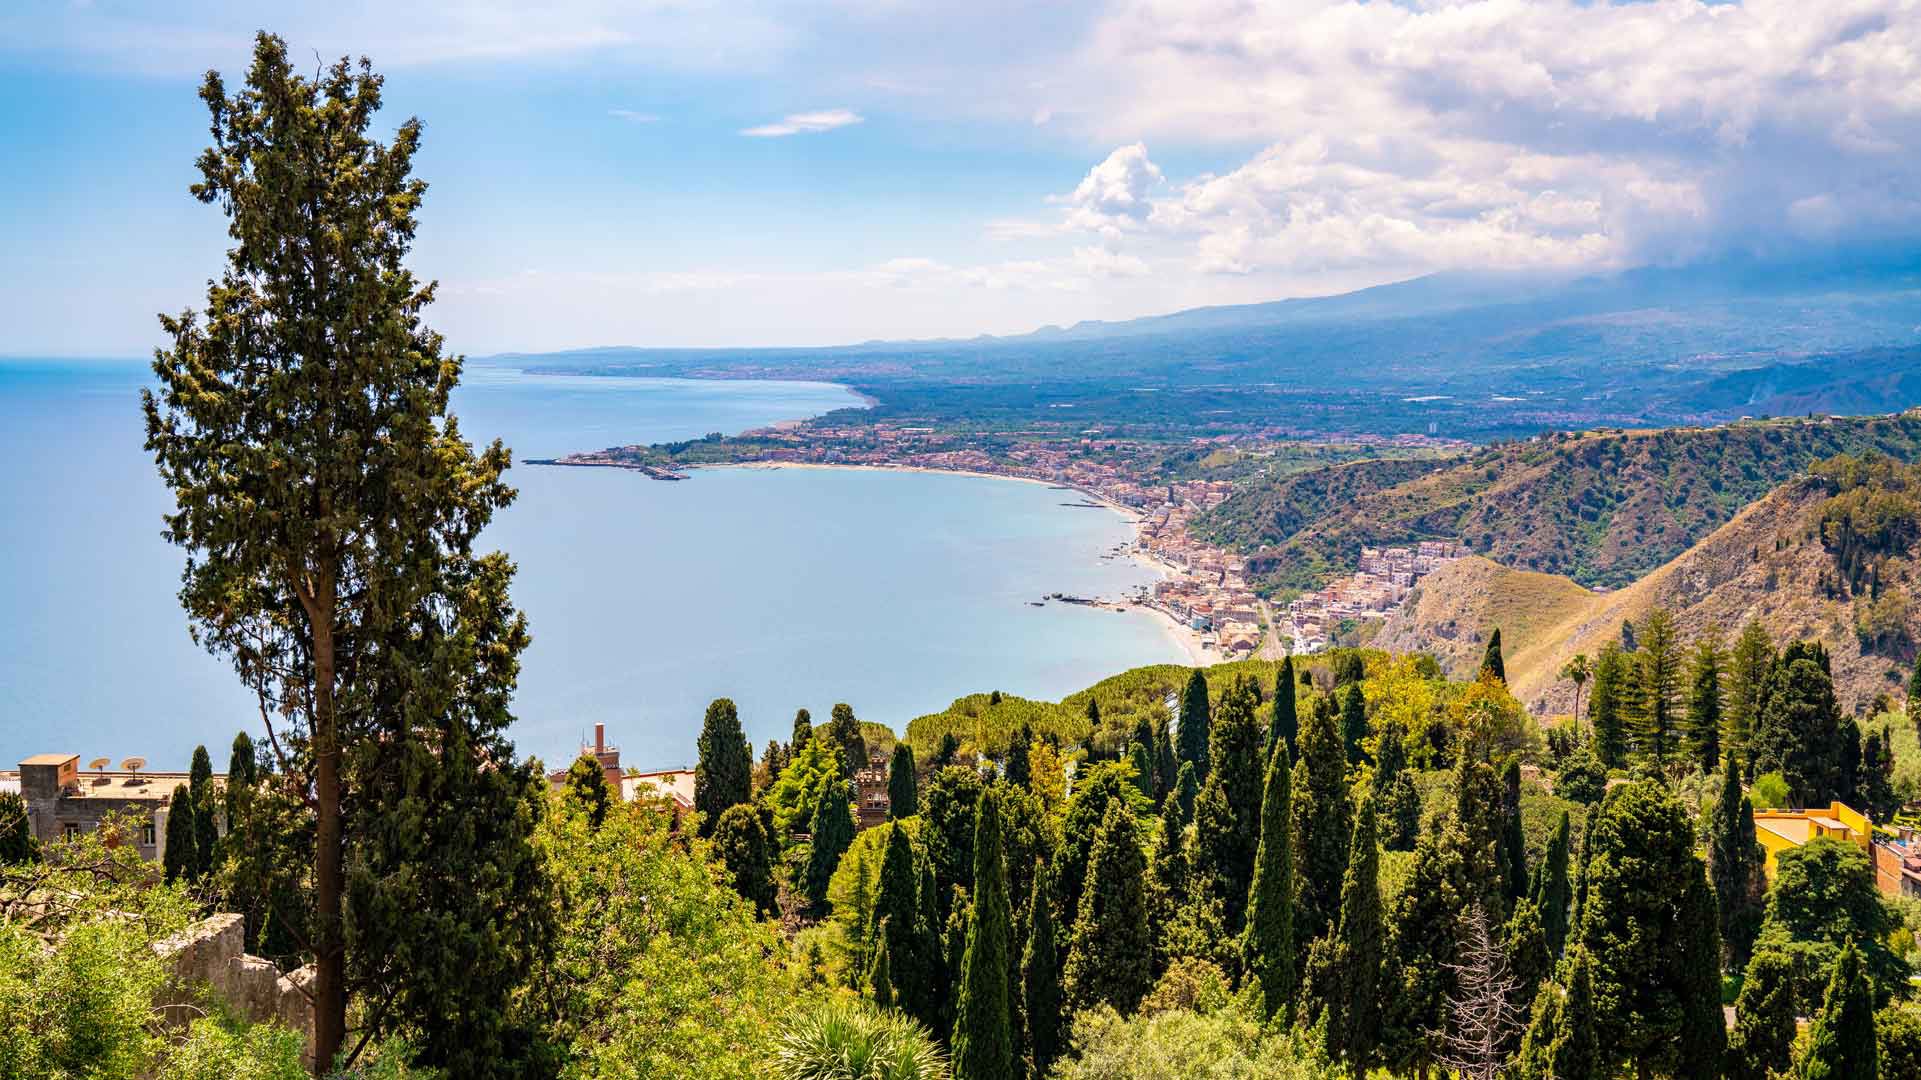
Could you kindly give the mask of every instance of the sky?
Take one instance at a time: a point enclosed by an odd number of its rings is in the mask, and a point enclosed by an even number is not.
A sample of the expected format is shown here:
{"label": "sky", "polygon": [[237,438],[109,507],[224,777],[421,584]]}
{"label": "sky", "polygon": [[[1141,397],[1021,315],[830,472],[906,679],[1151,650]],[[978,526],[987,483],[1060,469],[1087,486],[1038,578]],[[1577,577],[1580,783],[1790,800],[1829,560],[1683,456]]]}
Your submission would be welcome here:
{"label": "sky", "polygon": [[1921,229],[1921,0],[1752,0],[1748,2],[1553,0],[967,0],[547,0],[273,3],[232,0],[9,0],[0,18],[0,355],[144,356],[160,341],[156,313],[200,305],[225,251],[224,221],[186,193],[208,126],[196,89],[208,68],[241,79],[256,30],[279,32],[297,57],[368,56],[387,79],[383,132],[416,115],[427,133],[416,171],[431,184],[411,265],[441,286],[430,320],[465,354],[601,346],[798,345],[991,333],[1346,290],[1443,270],[1586,272],[1741,255],[1838,258],[1916,247]]}

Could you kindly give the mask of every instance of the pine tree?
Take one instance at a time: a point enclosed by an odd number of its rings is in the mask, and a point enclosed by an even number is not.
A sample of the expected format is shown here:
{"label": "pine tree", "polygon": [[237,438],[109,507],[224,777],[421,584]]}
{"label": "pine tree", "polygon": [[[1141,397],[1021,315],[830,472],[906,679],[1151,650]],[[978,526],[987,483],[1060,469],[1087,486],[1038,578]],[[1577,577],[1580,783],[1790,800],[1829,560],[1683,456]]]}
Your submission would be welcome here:
{"label": "pine tree", "polygon": [[1626,761],[1627,749],[1625,723],[1621,708],[1621,694],[1628,660],[1617,643],[1610,641],[1603,646],[1596,659],[1588,711],[1593,734],[1594,754],[1605,769],[1620,768]]}
{"label": "pine tree", "polygon": [[1282,742],[1287,746],[1290,760],[1295,755],[1299,728],[1294,660],[1292,654],[1284,656],[1276,675],[1267,741],[1263,754],[1270,754],[1273,743]]}
{"label": "pine tree", "polygon": [[1390,718],[1382,723],[1377,734],[1377,755],[1370,783],[1377,805],[1383,849],[1391,851],[1412,851],[1419,832],[1421,808],[1419,795],[1407,770],[1404,727],[1399,720]]}
{"label": "pine tree", "polygon": [[1108,767],[1100,767],[1082,781],[1068,801],[1061,825],[1059,849],[1056,858],[1056,916],[1062,934],[1070,939],[1082,905],[1082,888],[1088,879],[1087,871],[1109,804],[1126,802],[1119,773]]}
{"label": "pine tree", "polygon": [[1499,855],[1508,909],[1528,894],[1527,856],[1520,804],[1521,782],[1519,757],[1510,757],[1502,768],[1502,831],[1499,843]]}
{"label": "pine tree", "polygon": [[1647,613],[1638,629],[1637,673],[1641,690],[1639,705],[1633,716],[1638,750],[1658,770],[1665,771],[1678,749],[1679,720],[1677,705],[1681,680],[1681,648],[1672,614],[1663,608],[1654,608]]}
{"label": "pine tree", "polygon": [[929,766],[930,773],[937,772],[957,763],[960,746],[958,739],[953,732],[945,732],[941,737]]}
{"label": "pine tree", "polygon": [[1464,856],[1468,841],[1456,822],[1444,817],[1432,828],[1423,831],[1417,843],[1407,881],[1393,901],[1387,959],[1383,967],[1382,1044],[1384,1063],[1401,1075],[1419,1072],[1435,1064],[1437,1053],[1437,1034],[1447,1021],[1447,1000],[1455,985],[1451,967],[1458,962],[1463,915],[1471,903]]}
{"label": "pine tree", "polygon": [[961,971],[952,1046],[954,1080],[999,1080],[1014,1077],[1017,1058],[1013,1004],[1010,995],[1012,917],[1002,853],[1002,836],[998,795],[990,788],[980,800],[976,827],[973,908]]}
{"label": "pine tree", "polygon": [[1894,785],[1894,762],[1890,728],[1885,723],[1879,732],[1871,732],[1863,744],[1860,787],[1862,801],[1871,819],[1877,822],[1891,822],[1901,807],[1901,797]]}
{"label": "pine tree", "polygon": [[583,754],[569,768],[565,782],[570,798],[586,814],[590,829],[600,829],[614,800],[602,766],[595,756]]}
{"label": "pine tree", "polygon": [[1196,668],[1191,673],[1181,698],[1177,738],[1177,756],[1183,762],[1193,764],[1198,779],[1204,781],[1209,767],[1209,739],[1211,722],[1207,682],[1201,668]]}
{"label": "pine tree", "polygon": [[729,807],[750,801],[752,797],[752,751],[742,729],[734,701],[721,697],[708,705],[697,744],[698,758],[695,773],[695,810],[701,815],[699,836],[711,837],[720,817]]}
{"label": "pine tree", "polygon": [[1307,943],[1323,935],[1333,926],[1338,913],[1338,889],[1345,872],[1352,829],[1352,808],[1345,776],[1346,757],[1330,696],[1317,697],[1299,739],[1300,755],[1291,778],[1292,804],[1292,844],[1298,887],[1294,924],[1296,942]]}
{"label": "pine tree", "polygon": [[839,752],[844,778],[851,780],[857,771],[868,767],[868,753],[860,723],[849,705],[840,702],[833,706],[825,735]]}
{"label": "pine tree", "polygon": [[1346,759],[1350,766],[1359,766],[1367,760],[1363,742],[1369,734],[1365,698],[1359,683],[1351,683],[1346,687],[1341,700],[1341,727]]}
{"label": "pine tree", "polygon": [[1212,760],[1195,809],[1195,853],[1193,867],[1196,887],[1220,902],[1226,934],[1237,937],[1243,925],[1260,833],[1261,766],[1260,747],[1265,738],[1257,714],[1256,690],[1252,678],[1237,676],[1224,694],[1213,720],[1214,728],[1209,741]]}
{"label": "pine tree", "polygon": [[1597,1039],[1591,958],[1579,947],[1570,952],[1566,987],[1549,987],[1537,1000],[1533,1021],[1525,1038],[1519,1062],[1521,1080],[1606,1080],[1612,1074],[1606,1069]]}
{"label": "pine tree", "polygon": [[241,816],[242,805],[259,778],[258,764],[254,743],[245,730],[236,734],[231,747],[228,775],[224,793],[224,807],[229,831],[236,828]]}
{"label": "pine tree", "polygon": [[1148,989],[1152,943],[1146,920],[1144,885],[1145,865],[1134,822],[1121,800],[1109,801],[1088,862],[1078,918],[1075,922],[1064,975],[1065,998],[1073,1012],[1107,1004],[1124,1014],[1132,1012]]}
{"label": "pine tree", "polygon": [[1812,1028],[1795,1070],[1796,1080],[1876,1080],[1879,1074],[1873,996],[1859,951],[1851,943],[1842,950],[1834,966],[1823,1001],[1823,1009]]}
{"label": "pine tree", "polygon": [[757,914],[765,917],[777,914],[776,891],[773,873],[773,846],[761,814],[750,804],[736,804],[723,812],[714,832],[714,847],[728,873],[729,882],[737,893],[755,907]]}
{"label": "pine tree", "polygon": [[1169,959],[1171,932],[1178,925],[1183,908],[1190,903],[1190,878],[1188,825],[1178,798],[1168,798],[1163,802],[1159,817],[1158,840],[1150,865],[1149,919],[1156,943],[1154,973],[1157,977],[1164,972]]}
{"label": "pine tree", "polygon": [[1543,929],[1551,954],[1560,957],[1565,949],[1570,925],[1569,920],[1572,892],[1569,870],[1571,821],[1568,811],[1564,809],[1546,847],[1540,869],[1535,875],[1532,898],[1540,912]]}
{"label": "pine tree", "polygon": [[891,977],[889,947],[887,937],[888,921],[884,918],[878,923],[875,938],[877,944],[874,958],[869,970],[867,985],[868,995],[877,1009],[883,1010],[895,1007],[896,999]]}
{"label": "pine tree", "polygon": [[1784,953],[1764,949],[1749,960],[1735,1006],[1735,1022],[1729,1034],[1728,1080],[1766,1080],[1771,1075],[1788,1071],[1793,1044],[1798,1032],[1793,964]]}
{"label": "pine tree", "polygon": [[211,780],[212,772],[209,754],[203,745],[197,745],[191,758],[189,791],[192,805],[194,848],[194,880],[204,879],[213,869],[216,859],[216,850],[219,839],[216,820],[215,797]]}
{"label": "pine tree", "polygon": [[1708,852],[1709,868],[1717,903],[1726,968],[1737,972],[1746,966],[1762,920],[1765,902],[1764,851],[1757,841],[1751,800],[1743,792],[1734,753],[1725,754],[1721,793],[1711,817]]}
{"label": "pine tree", "polygon": [[1030,753],[1033,737],[1031,726],[1024,722],[1011,738],[1003,771],[1004,778],[1010,783],[1025,790],[1032,790],[1032,774]]}
{"label": "pine tree", "polygon": [[1037,868],[1028,913],[1025,951],[1021,966],[1023,1012],[1025,1019],[1026,1055],[1034,1080],[1046,1078],[1061,1049],[1062,984],[1054,922],[1052,916],[1051,892],[1047,866],[1043,863]]}
{"label": "pine tree", "polygon": [[1136,740],[1130,744],[1127,759],[1133,768],[1135,788],[1147,799],[1152,800],[1154,793],[1154,770],[1148,747]]}
{"label": "pine tree", "polygon": [[1154,726],[1152,751],[1155,770],[1155,786],[1154,797],[1157,803],[1164,801],[1176,787],[1180,768],[1167,718],[1164,714],[1157,718]]}
{"label": "pine tree", "polygon": [[1487,763],[1462,756],[1457,758],[1454,779],[1455,800],[1454,819],[1465,842],[1463,858],[1471,895],[1471,906],[1478,905],[1486,910],[1490,920],[1504,920],[1510,907],[1507,898],[1509,883],[1505,867],[1505,822],[1506,788],[1501,776]]}
{"label": "pine tree", "polygon": [[[1516,901],[1513,912],[1501,932],[1501,943],[1506,953],[1509,970],[1516,984],[1510,996],[1516,1016],[1528,1016],[1543,984],[1554,971],[1555,959],[1549,946],[1540,908],[1531,900],[1523,898]],[[1512,1048],[1518,1049],[1524,1031],[1516,1030],[1512,1037]]]}
{"label": "pine tree", "polygon": [[798,756],[811,740],[813,733],[810,711],[805,708],[799,708],[794,718],[788,752],[789,756]]}
{"label": "pine tree", "polygon": [[1686,723],[1692,760],[1704,775],[1710,775],[1720,763],[1722,729],[1723,725],[1722,650],[1719,633],[1712,630],[1697,643],[1690,673]]}
{"label": "pine tree", "polygon": [[1352,854],[1342,881],[1340,918],[1325,967],[1316,973],[1316,994],[1323,1006],[1327,1027],[1326,1043],[1330,1056],[1346,1062],[1356,1075],[1364,1075],[1375,1059],[1379,1037],[1379,983],[1385,937],[1378,880],[1379,868],[1376,812],[1371,798],[1363,798],[1357,812],[1350,850]]}
{"label": "pine tree", "polygon": [[1753,759],[1748,747],[1749,740],[1758,722],[1767,674],[1773,663],[1774,653],[1771,635],[1759,619],[1753,619],[1745,626],[1731,650],[1728,665],[1728,679],[1724,704],[1726,745],[1739,753],[1745,762]]}
{"label": "pine tree", "polygon": [[1197,771],[1191,762],[1182,762],[1177,773],[1173,794],[1181,804],[1183,820],[1191,822],[1200,787]]}
{"label": "pine tree", "polygon": [[803,893],[816,910],[825,914],[829,881],[843,854],[852,843],[855,827],[848,782],[830,774],[822,778],[816,798],[816,809],[811,824],[811,845],[803,880]]}
{"label": "pine tree", "polygon": [[1493,675],[1496,679],[1505,685],[1506,680],[1500,628],[1495,626],[1490,633],[1480,668],[1481,673]]}
{"label": "pine tree", "polygon": [[1266,1015],[1292,1014],[1298,959],[1294,933],[1294,871],[1291,830],[1291,769],[1286,738],[1274,739],[1267,767],[1261,810],[1259,842],[1249,899],[1242,948],[1242,970],[1260,986]]}
{"label": "pine tree", "polygon": [[905,829],[890,822],[874,900],[872,939],[883,944],[889,958],[889,973],[894,1003],[909,1015],[931,1027],[938,1017],[937,978],[938,951],[927,948],[927,931],[920,910],[920,888],[913,849]]}
{"label": "pine tree", "polygon": [[197,856],[192,801],[188,785],[180,784],[175,787],[170,801],[163,860],[164,880],[169,884],[183,880],[189,883],[196,882]]}
{"label": "pine tree", "polygon": [[[914,756],[911,748],[905,741],[896,743],[890,761],[888,784],[889,804],[888,816],[890,820],[897,820],[915,815],[918,811],[918,792]],[[1020,758],[1024,765],[1026,759],[1024,749]]]}

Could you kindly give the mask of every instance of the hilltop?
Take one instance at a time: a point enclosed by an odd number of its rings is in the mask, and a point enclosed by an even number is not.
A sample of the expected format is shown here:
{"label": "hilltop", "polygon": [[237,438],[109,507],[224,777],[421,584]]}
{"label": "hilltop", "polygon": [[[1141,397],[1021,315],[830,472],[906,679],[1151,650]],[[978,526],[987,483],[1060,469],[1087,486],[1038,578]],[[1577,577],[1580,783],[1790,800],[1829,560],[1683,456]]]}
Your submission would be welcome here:
{"label": "hilltop", "polygon": [[1352,567],[1364,546],[1453,537],[1505,567],[1565,576],[1588,588],[1623,587],[1687,551],[1750,504],[1820,460],[1842,453],[1880,452],[1905,461],[1921,454],[1921,410],[1895,416],[1748,420],[1712,427],[1562,433],[1493,446],[1457,459],[1359,463],[1318,470],[1242,489],[1196,523],[1201,536],[1249,555],[1249,569],[1265,585],[1282,591],[1309,587],[1333,571]]}
{"label": "hilltop", "polygon": [[[1486,627],[1501,627],[1511,690],[1526,704],[1552,712],[1569,709],[1571,688],[1557,673],[1576,652],[1594,656],[1607,641],[1620,639],[1623,622],[1638,622],[1655,606],[1672,610],[1685,640],[1718,626],[1731,637],[1751,619],[1759,619],[1780,640],[1821,639],[1832,657],[1837,692],[1845,709],[1898,690],[1921,636],[1921,609],[1909,602],[1921,580],[1921,561],[1912,542],[1918,466],[1896,469],[1894,479],[1836,480],[1829,466],[1792,479],[1753,503],[1673,560],[1619,591],[1594,592],[1565,577],[1503,567],[1485,559],[1464,559],[1425,577],[1407,604],[1386,619],[1370,644],[1387,650],[1431,650],[1457,676],[1479,663]],[[1848,515],[1866,506],[1881,534],[1865,549]]]}

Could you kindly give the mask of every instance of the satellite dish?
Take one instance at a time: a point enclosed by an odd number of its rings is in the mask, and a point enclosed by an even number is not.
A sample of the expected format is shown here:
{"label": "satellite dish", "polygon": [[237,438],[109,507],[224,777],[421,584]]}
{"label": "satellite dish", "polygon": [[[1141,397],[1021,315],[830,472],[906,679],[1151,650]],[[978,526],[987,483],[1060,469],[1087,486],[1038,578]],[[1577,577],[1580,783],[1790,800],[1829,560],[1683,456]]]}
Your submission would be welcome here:
{"label": "satellite dish", "polygon": [[98,771],[104,770],[109,763],[111,759],[106,757],[101,757],[92,760],[87,767],[91,770]]}
{"label": "satellite dish", "polygon": [[148,761],[143,757],[130,757],[123,760],[121,764],[123,770],[128,772],[137,774],[140,769],[146,767]]}

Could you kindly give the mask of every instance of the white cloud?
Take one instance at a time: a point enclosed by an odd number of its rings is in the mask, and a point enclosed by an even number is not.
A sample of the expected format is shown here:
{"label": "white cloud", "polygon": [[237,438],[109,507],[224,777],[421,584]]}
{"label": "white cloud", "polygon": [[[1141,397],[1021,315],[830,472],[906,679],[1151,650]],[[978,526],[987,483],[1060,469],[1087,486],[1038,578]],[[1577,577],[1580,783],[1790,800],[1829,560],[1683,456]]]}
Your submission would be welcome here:
{"label": "white cloud", "polygon": [[633,123],[644,124],[657,122],[660,117],[656,114],[621,108],[611,108],[607,110],[610,116]]}
{"label": "white cloud", "polygon": [[799,134],[824,132],[863,122],[863,117],[847,108],[789,114],[780,121],[741,130],[740,135],[751,137],[783,137]]}

